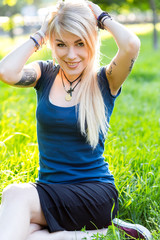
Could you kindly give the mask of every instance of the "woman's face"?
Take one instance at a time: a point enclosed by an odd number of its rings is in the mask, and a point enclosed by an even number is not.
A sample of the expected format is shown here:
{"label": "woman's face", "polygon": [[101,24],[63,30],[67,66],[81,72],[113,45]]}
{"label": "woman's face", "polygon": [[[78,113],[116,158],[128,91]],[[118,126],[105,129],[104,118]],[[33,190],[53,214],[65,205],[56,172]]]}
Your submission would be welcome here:
{"label": "woman's face", "polygon": [[53,45],[55,53],[56,58],[60,66],[63,70],[68,78],[72,81],[74,79],[79,76],[86,67],[88,63],[89,57],[89,52],[88,48],[84,42],[77,36],[71,33],[67,32],[62,32],[61,36],[57,33],[54,34],[53,39]]}

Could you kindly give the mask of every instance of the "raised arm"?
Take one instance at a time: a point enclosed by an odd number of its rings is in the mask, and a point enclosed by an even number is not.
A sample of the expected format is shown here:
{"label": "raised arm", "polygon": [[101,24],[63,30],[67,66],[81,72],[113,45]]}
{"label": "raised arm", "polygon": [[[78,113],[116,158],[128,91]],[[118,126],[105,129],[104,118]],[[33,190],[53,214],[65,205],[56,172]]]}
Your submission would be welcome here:
{"label": "raised arm", "polygon": [[[20,46],[7,55],[5,58],[0,61],[0,80],[10,85],[20,87],[27,87],[34,86],[39,78],[41,74],[40,68],[38,64],[39,63],[34,62],[30,64],[26,65],[25,65],[30,56],[34,53],[36,49],[34,41],[31,38],[24,43]],[[38,42],[40,42],[40,37],[36,34],[34,37],[37,41]]]}
{"label": "raised arm", "polygon": [[[139,50],[140,46],[140,41],[138,37],[132,32],[127,28],[123,26],[123,25],[108,17],[103,17],[105,18],[102,18],[101,22],[103,22],[104,30],[108,30],[112,35],[116,42],[118,47],[118,51],[115,56],[111,61],[106,67],[106,73],[109,83],[111,91],[111,92],[114,96],[118,91],[120,87],[125,80],[128,75],[131,71],[134,63],[138,55]],[[99,6],[90,2],[90,5],[97,19],[101,14],[103,12]]]}
{"label": "raised arm", "polygon": [[40,30],[32,36],[34,37],[29,39],[24,43],[18,47],[10,53],[4,58],[0,61],[0,80],[10,85],[20,87],[31,87],[35,86],[37,82],[41,75],[41,71],[38,63],[37,62],[33,62],[29,64],[25,65],[30,56],[33,54],[44,41],[46,37],[45,36],[47,29],[48,24],[48,20],[45,20]]}

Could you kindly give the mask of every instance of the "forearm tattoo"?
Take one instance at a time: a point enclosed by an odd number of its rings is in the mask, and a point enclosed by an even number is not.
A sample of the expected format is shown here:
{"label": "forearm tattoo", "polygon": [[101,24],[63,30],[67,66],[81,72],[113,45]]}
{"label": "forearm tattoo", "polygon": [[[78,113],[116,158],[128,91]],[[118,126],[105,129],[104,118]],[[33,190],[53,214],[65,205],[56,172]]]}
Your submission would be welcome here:
{"label": "forearm tattoo", "polygon": [[135,61],[135,59],[131,59],[131,63],[129,69],[129,71],[130,73],[132,69]]}
{"label": "forearm tattoo", "polygon": [[113,65],[116,66],[118,65],[114,62],[116,61],[113,61],[111,64],[109,69],[107,73],[109,74],[107,75],[111,75],[113,70]]}
{"label": "forearm tattoo", "polygon": [[21,80],[14,85],[21,86],[28,86],[32,84],[36,81],[37,77],[37,74],[35,70],[33,69],[25,69],[24,68],[23,73]]}

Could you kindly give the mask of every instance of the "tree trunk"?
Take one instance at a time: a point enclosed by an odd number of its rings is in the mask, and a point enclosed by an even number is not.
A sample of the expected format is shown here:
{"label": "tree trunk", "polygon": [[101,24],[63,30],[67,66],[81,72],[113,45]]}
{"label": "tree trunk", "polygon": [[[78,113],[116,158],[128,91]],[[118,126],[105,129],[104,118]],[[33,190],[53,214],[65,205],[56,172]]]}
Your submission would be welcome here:
{"label": "tree trunk", "polygon": [[156,25],[158,21],[157,19],[156,8],[155,0],[150,0],[150,4],[153,14],[153,24],[154,28],[153,35],[153,41],[154,49],[158,49],[158,36],[156,28]]}
{"label": "tree trunk", "polygon": [[14,30],[13,32],[14,28],[14,23],[12,17],[10,17],[9,22],[9,34],[10,38],[14,39]]}

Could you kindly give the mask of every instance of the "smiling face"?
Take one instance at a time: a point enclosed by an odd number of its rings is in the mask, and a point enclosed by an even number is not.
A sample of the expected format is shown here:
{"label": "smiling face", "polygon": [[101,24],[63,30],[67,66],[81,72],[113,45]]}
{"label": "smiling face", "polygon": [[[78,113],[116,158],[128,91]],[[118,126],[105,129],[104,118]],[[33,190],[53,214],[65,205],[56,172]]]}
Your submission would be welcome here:
{"label": "smiling face", "polygon": [[81,74],[82,72],[86,67],[88,63],[89,57],[89,51],[86,44],[77,36],[71,33],[67,32],[62,32],[61,36],[57,33],[55,33],[52,40],[53,40],[53,47],[56,58],[61,68],[62,68],[66,75],[68,79],[73,80]]}

